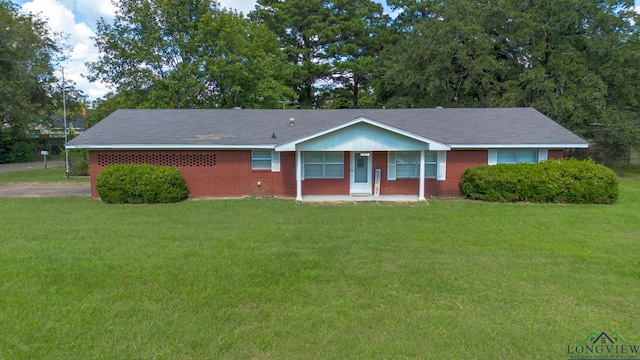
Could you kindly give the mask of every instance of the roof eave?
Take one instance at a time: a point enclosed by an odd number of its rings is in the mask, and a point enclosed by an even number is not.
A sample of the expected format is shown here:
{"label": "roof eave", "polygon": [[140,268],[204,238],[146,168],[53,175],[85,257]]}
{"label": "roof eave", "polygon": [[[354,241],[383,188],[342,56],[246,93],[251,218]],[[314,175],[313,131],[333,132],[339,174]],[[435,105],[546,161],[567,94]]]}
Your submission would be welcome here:
{"label": "roof eave", "polygon": [[205,145],[183,144],[122,144],[100,145],[80,144],[78,145],[66,145],[65,148],[70,149],[102,150],[230,150],[253,149],[274,149],[276,144],[244,145],[223,145],[209,144]]}
{"label": "roof eave", "polygon": [[541,143],[534,143],[530,144],[450,144],[451,149],[494,149],[531,148],[554,149],[584,149],[588,148],[589,144],[587,143],[561,143],[557,144]]}

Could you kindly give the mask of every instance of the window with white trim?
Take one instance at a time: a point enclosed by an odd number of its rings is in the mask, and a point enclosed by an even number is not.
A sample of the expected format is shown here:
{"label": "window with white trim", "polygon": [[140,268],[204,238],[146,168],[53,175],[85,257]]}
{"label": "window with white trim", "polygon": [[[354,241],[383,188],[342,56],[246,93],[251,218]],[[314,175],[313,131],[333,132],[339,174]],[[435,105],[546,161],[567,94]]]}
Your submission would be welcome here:
{"label": "window with white trim", "polygon": [[344,178],[344,152],[304,152],[304,178]]}
{"label": "window with white trim", "polygon": [[[409,152],[404,152],[400,151],[396,153],[396,178],[418,178],[420,171],[420,152],[413,151]],[[437,173],[437,152],[431,151],[425,151],[425,178],[435,178]]]}
{"label": "window with white trim", "polygon": [[269,150],[252,150],[252,169],[257,170],[272,170],[272,152]]}
{"label": "window with white trim", "polygon": [[504,164],[527,163],[538,163],[538,149],[497,149],[497,164]]}

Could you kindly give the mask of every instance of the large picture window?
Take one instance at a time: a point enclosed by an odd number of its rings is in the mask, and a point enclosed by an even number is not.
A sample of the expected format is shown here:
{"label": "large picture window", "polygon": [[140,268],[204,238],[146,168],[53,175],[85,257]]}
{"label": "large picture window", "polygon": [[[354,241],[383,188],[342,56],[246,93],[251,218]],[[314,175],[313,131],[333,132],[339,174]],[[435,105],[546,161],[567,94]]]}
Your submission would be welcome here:
{"label": "large picture window", "polygon": [[304,152],[304,178],[344,178],[344,152]]}
{"label": "large picture window", "polygon": [[498,149],[497,152],[497,163],[500,164],[530,163],[538,163],[538,149]]}
{"label": "large picture window", "polygon": [[270,150],[252,150],[252,169],[259,170],[271,170],[272,166],[272,156]]}
{"label": "large picture window", "polygon": [[[420,152],[412,151],[414,152],[396,152],[396,178],[418,178],[420,171]],[[427,178],[435,178],[437,173],[437,153],[433,151],[425,151],[425,172],[424,176]]]}

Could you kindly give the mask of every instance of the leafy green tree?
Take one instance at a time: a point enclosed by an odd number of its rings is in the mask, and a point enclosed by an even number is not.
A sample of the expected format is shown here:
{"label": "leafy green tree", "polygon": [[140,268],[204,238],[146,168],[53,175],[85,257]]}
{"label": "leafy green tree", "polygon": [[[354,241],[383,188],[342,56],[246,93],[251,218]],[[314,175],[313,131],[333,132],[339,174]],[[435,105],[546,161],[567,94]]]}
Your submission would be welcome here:
{"label": "leafy green tree", "polygon": [[404,11],[394,24],[400,40],[383,51],[384,69],[376,85],[377,94],[386,105],[392,107],[431,107],[435,106],[458,107],[530,106],[535,108],[583,136],[594,140],[613,154],[619,154],[623,148],[637,144],[640,123],[639,90],[640,51],[637,13],[632,12],[632,1],[557,0],[532,2],[494,1],[438,1],[392,0],[392,5]]}
{"label": "leafy green tree", "polygon": [[94,125],[114,112],[119,109],[129,109],[144,108],[143,104],[145,100],[145,94],[122,91],[123,92],[115,93],[111,92],[106,94],[103,98],[95,100],[91,103],[91,107],[87,113],[87,123],[89,127]]}
{"label": "leafy green tree", "polygon": [[[256,10],[249,15],[255,21],[264,24],[277,35],[288,62],[293,68],[293,75],[288,84],[298,92],[300,104],[304,107],[321,107],[330,102],[334,105],[339,97],[349,96],[349,107],[359,107],[359,90],[367,85],[378,64],[377,56],[384,43],[384,36],[389,19],[384,13],[381,5],[371,0],[258,0]],[[339,104],[348,104],[339,100]]]}
{"label": "leafy green tree", "polygon": [[330,11],[330,15],[328,19],[328,24],[334,26],[333,37],[327,48],[327,55],[333,68],[333,81],[339,85],[333,95],[339,95],[345,89],[349,90],[346,95],[350,96],[350,107],[356,108],[360,107],[360,92],[361,88],[368,89],[369,83],[373,75],[379,67],[379,54],[386,43],[390,40],[387,27],[390,19],[383,11],[383,6],[370,0],[337,0],[328,4]]}
{"label": "leafy green tree", "polygon": [[122,0],[117,3],[117,13],[112,25],[103,19],[98,22],[96,44],[101,53],[99,60],[89,64],[90,80],[100,80],[114,86],[118,93],[129,93],[142,98],[137,107],[158,108],[183,108],[278,107],[281,101],[295,95],[282,83],[287,74],[277,48],[277,40],[265,27],[253,24],[239,14],[220,9],[215,1],[189,0]]}
{"label": "leafy green tree", "polygon": [[57,81],[54,75],[54,62],[59,54],[60,49],[53,34],[49,30],[45,22],[33,15],[19,13],[17,6],[6,0],[0,0],[0,163],[34,160],[35,149],[27,137],[28,131],[46,119],[50,109],[52,88]]}
{"label": "leafy green tree", "polygon": [[302,106],[309,107],[315,104],[316,85],[327,78],[331,73],[331,67],[327,60],[326,49],[332,38],[331,30],[327,22],[330,11],[325,5],[325,0],[257,0],[256,11],[250,12],[250,17],[253,21],[264,24],[278,37],[282,51],[286,54],[286,60],[288,64],[293,65],[292,75],[287,84],[298,93],[298,100]]}

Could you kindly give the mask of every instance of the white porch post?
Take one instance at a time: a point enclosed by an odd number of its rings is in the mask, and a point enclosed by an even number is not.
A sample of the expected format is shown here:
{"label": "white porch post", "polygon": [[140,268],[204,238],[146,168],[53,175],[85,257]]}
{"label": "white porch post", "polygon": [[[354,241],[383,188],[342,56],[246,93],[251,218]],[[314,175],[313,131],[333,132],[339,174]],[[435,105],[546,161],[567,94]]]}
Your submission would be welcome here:
{"label": "white porch post", "polygon": [[296,151],[296,200],[298,201],[302,201],[302,163],[301,151],[297,150]]}
{"label": "white porch post", "polygon": [[425,153],[423,149],[421,152],[420,150],[420,165],[419,186],[419,195],[418,200],[422,201],[425,200],[425,180],[424,176],[425,170]]}

